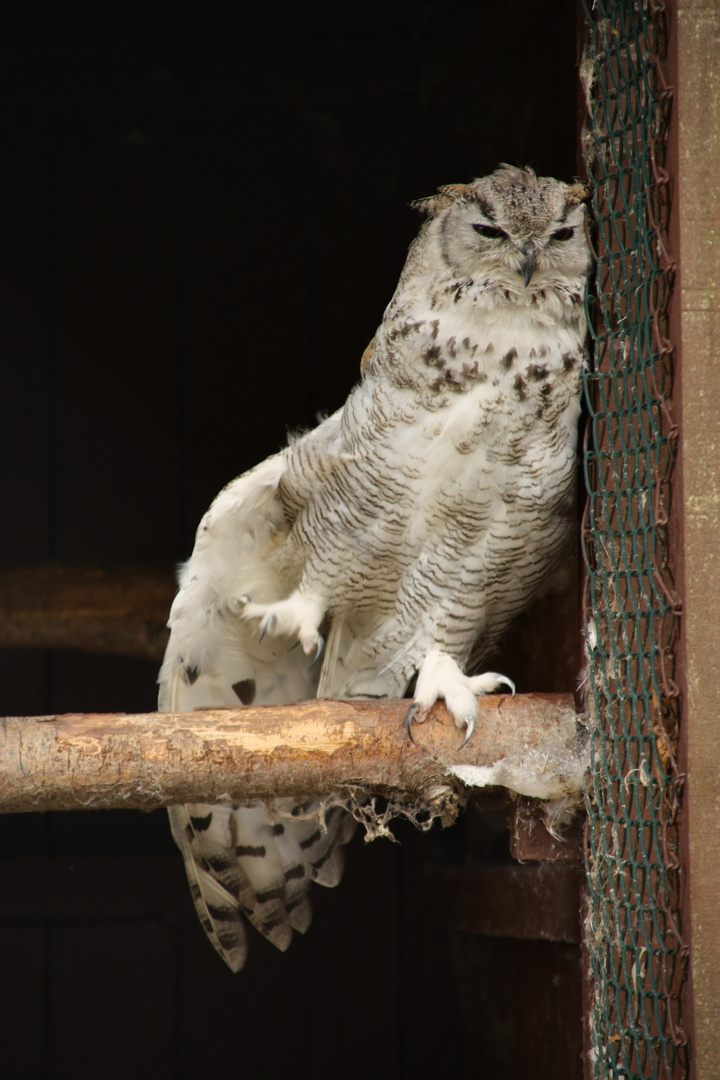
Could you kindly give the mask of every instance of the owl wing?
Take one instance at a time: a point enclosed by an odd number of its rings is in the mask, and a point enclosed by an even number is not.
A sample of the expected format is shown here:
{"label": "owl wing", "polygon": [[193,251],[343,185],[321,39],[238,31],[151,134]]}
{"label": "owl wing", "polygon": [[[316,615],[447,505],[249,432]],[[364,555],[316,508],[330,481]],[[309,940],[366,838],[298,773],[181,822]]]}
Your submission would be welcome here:
{"label": "owl wing", "polygon": [[[257,625],[242,618],[245,594],[272,600],[286,594],[288,583],[271,569],[270,553],[286,540],[290,527],[279,491],[285,471],[285,453],[278,454],[232,483],[222,491],[200,524],[193,554],[180,573],[180,588],[169,615],[170,637],[160,675],[159,711],[185,712],[200,708],[290,703],[315,696],[319,675],[310,658],[281,638],[268,635],[261,640]],[[311,881],[331,887],[339,882],[343,867],[342,847],[354,832],[353,819],[335,807],[320,821],[316,804],[280,798],[267,805],[193,804],[169,808],[172,833],[183,855],[191,891],[200,920],[213,945],[234,972],[244,965],[247,950],[243,915],[281,950],[288,947],[294,930],[305,932],[313,915],[308,894]],[[333,417],[317,430],[319,439],[331,437]]]}

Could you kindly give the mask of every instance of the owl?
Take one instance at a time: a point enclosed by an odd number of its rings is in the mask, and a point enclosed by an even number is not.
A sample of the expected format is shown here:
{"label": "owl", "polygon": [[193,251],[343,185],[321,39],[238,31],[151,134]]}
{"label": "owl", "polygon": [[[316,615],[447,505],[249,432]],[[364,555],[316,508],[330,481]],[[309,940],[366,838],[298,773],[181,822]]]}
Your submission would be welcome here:
{"label": "owl", "polygon": [[[442,698],[467,741],[478,713],[476,696],[511,683],[502,675],[477,669],[513,618],[527,605],[552,573],[568,541],[585,336],[584,293],[591,260],[584,227],[583,189],[504,165],[487,177],[448,187],[414,205],[427,217],[412,245],[394,295],[361,362],[361,377],[342,409],[222,490],[203,519],[170,614],[170,638],[160,676],[159,710],[178,712],[207,707],[289,703],[309,698],[403,697],[412,686],[407,732]],[[233,970],[241,968],[246,958],[245,918],[282,950],[311,923],[310,882],[333,886],[339,881],[354,822],[341,808],[322,816],[312,802],[285,798],[266,804],[185,805],[168,811],[200,919],[212,943]]]}

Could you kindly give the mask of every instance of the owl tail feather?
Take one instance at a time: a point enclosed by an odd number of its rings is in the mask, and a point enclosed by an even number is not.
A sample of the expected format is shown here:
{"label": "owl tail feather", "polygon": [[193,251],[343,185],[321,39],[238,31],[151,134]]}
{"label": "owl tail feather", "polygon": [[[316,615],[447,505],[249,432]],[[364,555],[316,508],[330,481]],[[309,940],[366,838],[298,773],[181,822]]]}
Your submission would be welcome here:
{"label": "owl tail feather", "polygon": [[344,863],[342,847],[351,837],[356,825],[352,818],[337,806],[324,813],[318,803],[300,803],[284,798],[271,803],[246,806],[194,804],[170,808],[169,813],[173,835],[183,854],[191,892],[201,923],[214,947],[233,971],[242,969],[248,952],[242,915],[283,952],[291,942],[293,930],[304,933],[311,923],[312,911],[309,891],[312,881],[331,887],[340,881]]}

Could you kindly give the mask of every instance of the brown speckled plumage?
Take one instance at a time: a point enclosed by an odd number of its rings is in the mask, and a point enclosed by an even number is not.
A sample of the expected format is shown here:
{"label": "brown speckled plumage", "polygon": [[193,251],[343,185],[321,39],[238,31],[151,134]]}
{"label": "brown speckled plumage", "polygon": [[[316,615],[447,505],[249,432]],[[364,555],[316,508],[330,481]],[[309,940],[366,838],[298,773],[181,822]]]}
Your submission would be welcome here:
{"label": "brown speckled plumage", "polygon": [[[576,430],[585,333],[582,299],[590,263],[580,189],[505,166],[489,177],[445,188],[417,205],[427,215],[377,333],[362,357],[362,376],[343,409],[223,490],[203,520],[172,611],[170,640],[161,675],[160,709],[186,710],[197,706],[278,703],[314,696],[402,696],[416,675],[414,720],[422,720],[433,701],[443,696],[458,725],[471,734],[478,694],[508,681],[493,673],[468,676],[552,572],[568,539],[568,508],[573,498]],[[341,813],[318,836],[317,821],[293,819],[292,802],[269,807],[184,807],[171,811],[174,835],[183,851],[199,913],[212,942],[233,968],[241,967],[246,952],[241,912],[281,948],[310,921],[307,887],[312,879],[333,885],[342,873],[341,847],[352,827]],[[327,635],[323,664],[311,664]]]}

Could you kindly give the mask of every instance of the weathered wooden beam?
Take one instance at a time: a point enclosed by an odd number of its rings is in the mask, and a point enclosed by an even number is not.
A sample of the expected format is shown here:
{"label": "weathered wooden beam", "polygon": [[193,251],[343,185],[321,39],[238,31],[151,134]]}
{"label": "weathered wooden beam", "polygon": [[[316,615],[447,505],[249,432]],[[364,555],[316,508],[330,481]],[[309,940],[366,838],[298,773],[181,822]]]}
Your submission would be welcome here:
{"label": "weathered wooden beam", "polygon": [[551,833],[546,826],[543,804],[531,798],[521,797],[514,802],[510,819],[510,850],[513,857],[521,862],[583,862],[585,817],[578,815],[568,822],[556,822]]}
{"label": "weathered wooden beam", "polygon": [[465,933],[484,936],[580,943],[581,890],[584,874],[581,866],[552,860],[523,866],[515,864],[502,865],[449,866],[429,865],[424,868],[422,901],[427,922]]}
{"label": "weathered wooden beam", "polygon": [[406,794],[430,804],[437,813],[452,816],[463,785],[451,771],[454,767],[478,767],[478,783],[496,783],[494,766],[500,761],[502,775],[546,779],[555,791],[577,783],[576,718],[572,696],[532,694],[510,698],[507,694],[479,699],[480,716],[472,740],[459,751],[462,735],[441,703],[435,706],[424,725],[413,725],[415,744],[408,739],[405,722],[409,701],[310,701],[288,706],[200,711],[186,714],[70,715],[0,720],[0,812],[119,808],[150,809],[190,801],[267,799],[279,796],[320,796],[360,788],[366,791]]}
{"label": "weathered wooden beam", "polygon": [[65,648],[161,660],[168,635],[165,625],[176,588],[172,571],[138,567],[120,567],[112,569],[53,567],[0,569],[0,647]]}

